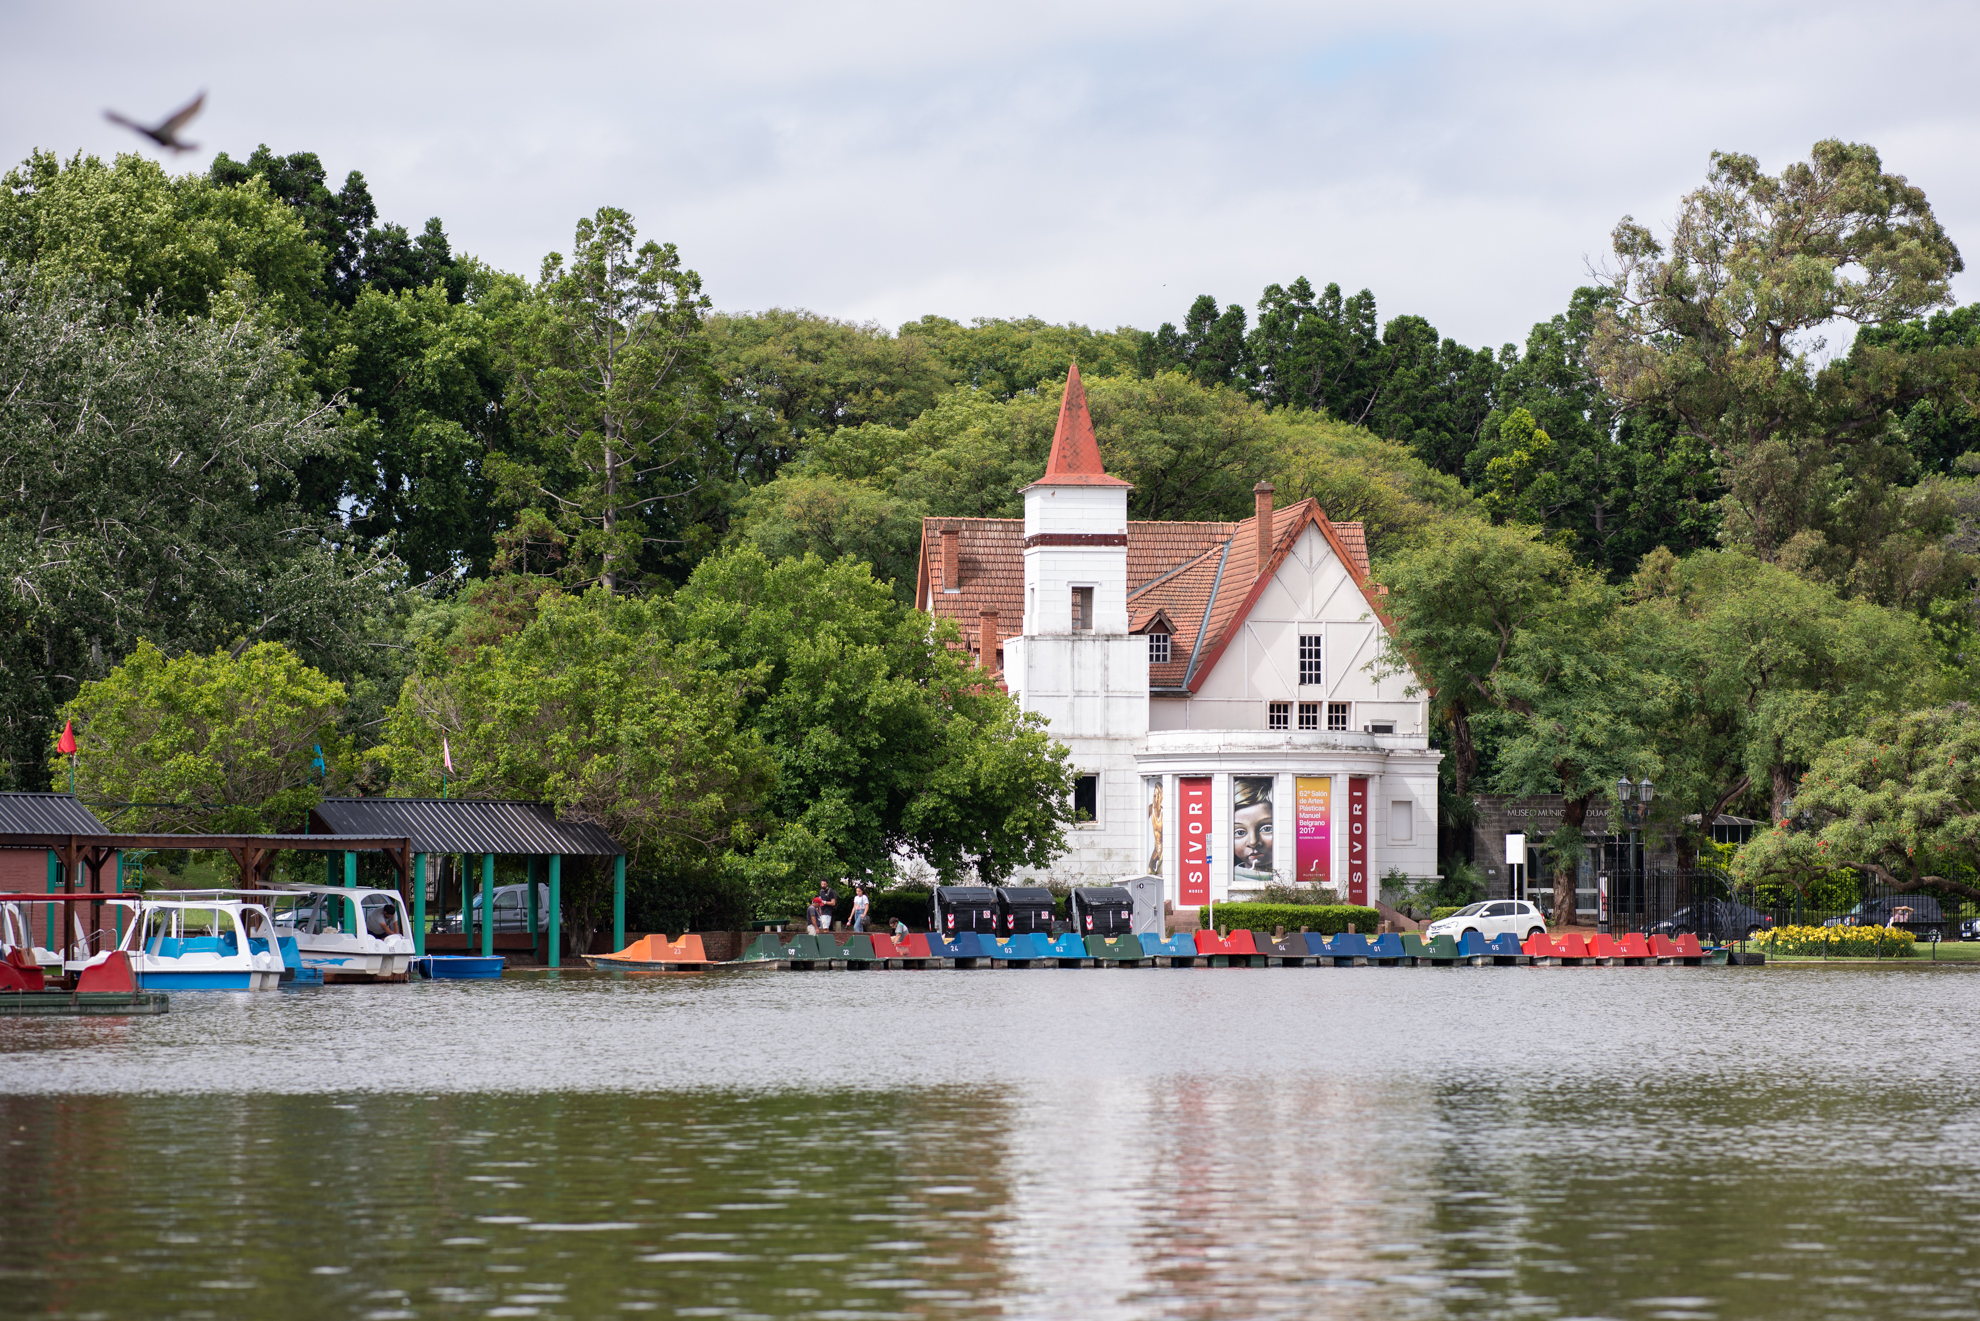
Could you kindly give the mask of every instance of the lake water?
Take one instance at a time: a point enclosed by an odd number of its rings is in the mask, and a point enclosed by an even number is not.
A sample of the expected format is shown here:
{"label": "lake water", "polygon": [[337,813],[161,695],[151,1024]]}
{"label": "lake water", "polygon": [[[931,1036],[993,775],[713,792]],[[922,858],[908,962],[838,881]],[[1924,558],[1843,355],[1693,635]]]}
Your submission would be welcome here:
{"label": "lake water", "polygon": [[1929,966],[1732,969],[1269,969],[509,975],[503,981],[175,996],[165,1017],[0,1023],[0,1292],[10,1315],[322,1318],[695,1316],[700,1317],[1968,1317],[1980,1312],[1980,969]]}

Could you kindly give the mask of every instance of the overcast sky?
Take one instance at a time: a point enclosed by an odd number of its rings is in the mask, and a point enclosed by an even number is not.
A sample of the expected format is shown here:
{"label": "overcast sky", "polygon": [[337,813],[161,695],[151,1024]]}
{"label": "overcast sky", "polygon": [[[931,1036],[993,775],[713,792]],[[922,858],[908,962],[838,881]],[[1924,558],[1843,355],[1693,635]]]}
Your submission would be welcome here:
{"label": "overcast sky", "polygon": [[[174,169],[203,169],[215,152],[315,150],[335,177],[362,169],[383,217],[417,227],[438,214],[458,249],[532,275],[546,251],[567,249],[575,219],[608,202],[633,212],[644,235],[675,241],[719,308],[799,307],[892,326],[930,312],[955,317],[1033,315],[1103,327],[1177,320],[1199,292],[1252,307],[1264,285],[1297,277],[1375,290],[1383,316],[1415,311],[1465,343],[1499,344],[1560,309],[1625,212],[1663,226],[1716,147],[1756,154],[1771,173],[1830,135],[1875,144],[1889,168],[1922,185],[1957,242],[1980,263],[1980,108],[1970,64],[1980,40],[1980,7],[1970,4],[1552,3],[1031,3],[436,4],[44,3],[0,2],[0,156],[15,162],[35,148],[107,154],[147,145],[102,120],[103,109],[160,117],[204,87],[210,99]],[[1957,285],[1962,298],[1980,297],[1980,272]]]}

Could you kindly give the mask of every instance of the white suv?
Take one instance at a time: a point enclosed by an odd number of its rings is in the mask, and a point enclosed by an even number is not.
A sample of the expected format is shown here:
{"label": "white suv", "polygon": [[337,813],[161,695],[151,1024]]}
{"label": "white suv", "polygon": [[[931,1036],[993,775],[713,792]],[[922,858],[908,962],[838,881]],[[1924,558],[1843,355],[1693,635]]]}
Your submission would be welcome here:
{"label": "white suv", "polygon": [[1511,934],[1522,943],[1533,933],[1546,933],[1545,917],[1533,904],[1524,901],[1500,900],[1472,904],[1449,916],[1432,923],[1424,934],[1430,937],[1448,934],[1457,939],[1466,931],[1478,931],[1487,941],[1501,934]]}

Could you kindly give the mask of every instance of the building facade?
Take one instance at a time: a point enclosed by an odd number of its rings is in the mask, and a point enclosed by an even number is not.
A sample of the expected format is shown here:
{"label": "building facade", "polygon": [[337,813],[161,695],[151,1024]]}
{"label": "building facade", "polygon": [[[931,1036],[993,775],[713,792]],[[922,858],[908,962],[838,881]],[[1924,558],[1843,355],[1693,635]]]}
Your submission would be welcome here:
{"label": "building facade", "polygon": [[1420,878],[1436,873],[1438,752],[1428,745],[1427,700],[1406,665],[1392,654],[1359,523],[1331,523],[1313,499],[1275,509],[1271,485],[1259,483],[1253,517],[1239,522],[1140,522],[1127,519],[1128,483],[1105,473],[1076,367],[1069,375],[1047,470],[1024,494],[1024,519],[926,519],[916,588],[921,609],[956,622],[983,664],[1068,747],[1078,778],[1071,848],[1051,870],[1081,884],[1150,873],[1163,876],[1169,898],[1182,908],[1255,894],[1273,880],[1330,887],[1343,901],[1372,902],[1391,871]]}

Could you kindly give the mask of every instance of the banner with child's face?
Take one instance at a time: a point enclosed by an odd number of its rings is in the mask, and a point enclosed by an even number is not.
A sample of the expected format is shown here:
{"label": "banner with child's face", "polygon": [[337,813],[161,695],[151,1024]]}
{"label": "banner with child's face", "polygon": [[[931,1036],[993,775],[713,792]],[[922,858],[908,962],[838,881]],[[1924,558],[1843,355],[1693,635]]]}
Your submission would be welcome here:
{"label": "banner with child's face", "polygon": [[1274,853],[1274,802],[1275,778],[1270,776],[1238,777],[1232,779],[1232,854],[1236,882],[1241,883],[1263,884],[1273,879]]}

